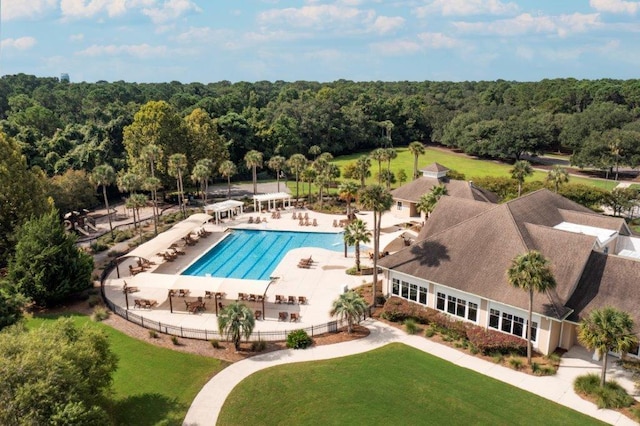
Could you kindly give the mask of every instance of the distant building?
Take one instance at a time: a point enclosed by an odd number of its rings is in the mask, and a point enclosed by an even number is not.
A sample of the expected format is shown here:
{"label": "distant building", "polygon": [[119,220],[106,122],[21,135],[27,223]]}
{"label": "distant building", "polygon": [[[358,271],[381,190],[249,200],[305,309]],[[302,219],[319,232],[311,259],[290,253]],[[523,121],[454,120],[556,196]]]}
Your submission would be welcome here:
{"label": "distant building", "polygon": [[60,82],[62,82],[69,83],[70,81],[69,74],[67,73],[62,73],[60,77]]}

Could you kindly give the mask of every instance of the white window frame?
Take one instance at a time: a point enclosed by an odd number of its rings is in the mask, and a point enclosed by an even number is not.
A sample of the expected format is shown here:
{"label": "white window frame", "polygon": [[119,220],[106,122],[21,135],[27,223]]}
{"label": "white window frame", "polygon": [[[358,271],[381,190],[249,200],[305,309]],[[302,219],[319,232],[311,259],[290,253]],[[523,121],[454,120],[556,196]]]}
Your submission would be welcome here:
{"label": "white window frame", "polygon": [[[515,309],[495,303],[490,303],[487,310],[487,328],[493,330],[525,339],[527,338],[527,324],[528,312]],[[537,344],[540,331],[540,326],[541,320],[539,316],[534,314],[532,317],[532,323],[533,335],[532,342]],[[520,335],[513,332],[515,323],[519,323],[522,324],[522,334]],[[494,311],[497,312],[498,323],[496,327],[491,326],[491,317],[494,316]],[[505,322],[503,322],[508,319],[510,322],[509,330],[504,330]],[[522,321],[515,321],[516,318]]]}
{"label": "white window frame", "polygon": [[[439,311],[449,315],[454,318],[477,324],[479,320],[479,313],[480,299],[469,294],[467,294],[453,290],[441,286],[437,286],[434,290],[434,308]],[[470,313],[475,310],[475,319],[470,319]],[[464,310],[462,315],[459,314],[461,306],[464,306]],[[444,305],[441,307],[438,306],[439,301],[443,301]],[[454,311],[450,313],[450,303]]]}

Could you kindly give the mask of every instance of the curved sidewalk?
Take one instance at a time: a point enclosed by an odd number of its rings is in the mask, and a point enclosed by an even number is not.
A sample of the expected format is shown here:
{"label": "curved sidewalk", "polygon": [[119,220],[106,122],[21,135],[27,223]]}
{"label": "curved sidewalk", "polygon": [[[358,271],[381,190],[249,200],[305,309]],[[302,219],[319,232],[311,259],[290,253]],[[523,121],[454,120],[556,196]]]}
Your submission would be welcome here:
{"label": "curved sidewalk", "polygon": [[250,375],[260,370],[274,366],[291,363],[337,358],[366,352],[394,342],[402,343],[474,371],[512,385],[568,407],[605,422],[616,425],[637,425],[633,421],[615,411],[601,409],[577,396],[573,390],[573,381],[577,376],[593,371],[599,371],[598,366],[583,357],[563,357],[561,367],[556,375],[543,377],[532,376],[473,356],[417,335],[410,336],[400,330],[373,320],[363,322],[371,332],[366,338],[332,345],[319,346],[304,350],[286,350],[273,352],[249,358],[231,365],[212,378],[201,390],[192,403],[183,424],[203,426],[216,424],[218,416],[226,398],[237,384]]}

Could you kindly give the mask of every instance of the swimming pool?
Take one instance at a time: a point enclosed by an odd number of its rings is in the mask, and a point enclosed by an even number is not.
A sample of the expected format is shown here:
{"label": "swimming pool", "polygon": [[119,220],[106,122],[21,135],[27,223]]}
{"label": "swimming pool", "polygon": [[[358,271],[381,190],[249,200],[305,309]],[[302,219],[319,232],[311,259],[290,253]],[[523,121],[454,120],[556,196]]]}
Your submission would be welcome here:
{"label": "swimming pool", "polygon": [[229,235],[217,244],[182,272],[182,275],[223,277],[230,278],[268,280],[272,272],[289,250],[302,247],[318,247],[336,251],[344,251],[343,233],[320,233],[281,231],[249,230],[232,230]]}

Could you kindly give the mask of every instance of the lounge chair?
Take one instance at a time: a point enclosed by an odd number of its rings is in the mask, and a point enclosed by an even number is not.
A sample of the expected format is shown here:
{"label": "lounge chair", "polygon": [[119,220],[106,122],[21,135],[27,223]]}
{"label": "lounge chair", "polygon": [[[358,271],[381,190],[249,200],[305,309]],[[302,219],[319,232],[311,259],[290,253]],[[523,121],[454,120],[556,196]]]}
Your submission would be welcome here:
{"label": "lounge chair", "polygon": [[254,216],[250,216],[248,222],[248,223],[252,224],[254,222],[253,217]]}
{"label": "lounge chair", "polygon": [[210,291],[205,291],[205,297],[210,299],[214,296],[214,292]]}
{"label": "lounge chair", "polygon": [[275,298],[275,302],[278,303],[282,303],[286,301],[285,297],[281,295],[276,295]]}
{"label": "lounge chair", "polygon": [[309,215],[308,212],[305,212],[304,219],[307,220],[309,219]]}
{"label": "lounge chair", "polygon": [[279,312],[279,321],[286,321],[288,317],[288,313],[286,312]]}
{"label": "lounge chair", "polygon": [[256,301],[257,297],[255,294],[249,294],[248,299],[250,301]]}
{"label": "lounge chair", "polygon": [[276,219],[276,211],[273,211],[271,214],[271,218],[274,219]]}
{"label": "lounge chair", "polygon": [[299,226],[304,226],[304,220],[305,219],[301,218],[299,220]]}
{"label": "lounge chair", "polygon": [[288,298],[287,303],[290,304],[295,304],[296,300],[295,296],[288,296]]}
{"label": "lounge chair", "polygon": [[298,296],[298,303],[301,304],[306,304],[307,302],[307,298],[304,296]]}
{"label": "lounge chair", "polygon": [[290,316],[290,322],[297,322],[299,319],[299,315],[296,313],[291,313]]}
{"label": "lounge chair", "polygon": [[178,292],[178,297],[185,297],[191,292],[187,289],[179,289]]}
{"label": "lounge chair", "polygon": [[310,226],[311,224],[311,223],[307,217],[304,222],[305,227],[306,226]]}
{"label": "lounge chair", "polygon": [[262,315],[262,311],[261,310],[257,310],[254,312],[254,316],[256,320],[259,320],[260,319]]}
{"label": "lounge chair", "polygon": [[297,266],[298,268],[309,269],[311,268],[311,265],[312,264],[301,261],[300,261]]}
{"label": "lounge chair", "polygon": [[276,213],[276,217],[274,218],[278,219],[281,219],[281,215],[280,211],[278,211]]}
{"label": "lounge chair", "polygon": [[133,267],[133,265],[129,265],[129,270],[131,275],[135,275],[141,272],[143,272],[144,269],[140,267]]}
{"label": "lounge chair", "polygon": [[310,265],[314,262],[313,261],[312,256],[309,256],[309,258],[301,258],[299,262],[302,263]]}
{"label": "lounge chair", "polygon": [[296,212],[293,212],[292,217],[292,219],[296,220],[298,219],[297,216]]}
{"label": "lounge chair", "polygon": [[257,216],[254,223],[259,224],[261,223],[261,218],[258,216]]}
{"label": "lounge chair", "polygon": [[318,223],[316,218],[313,218],[313,220],[312,224],[314,227],[318,226]]}
{"label": "lounge chair", "polygon": [[338,222],[335,218],[333,221],[333,227],[338,227]]}

